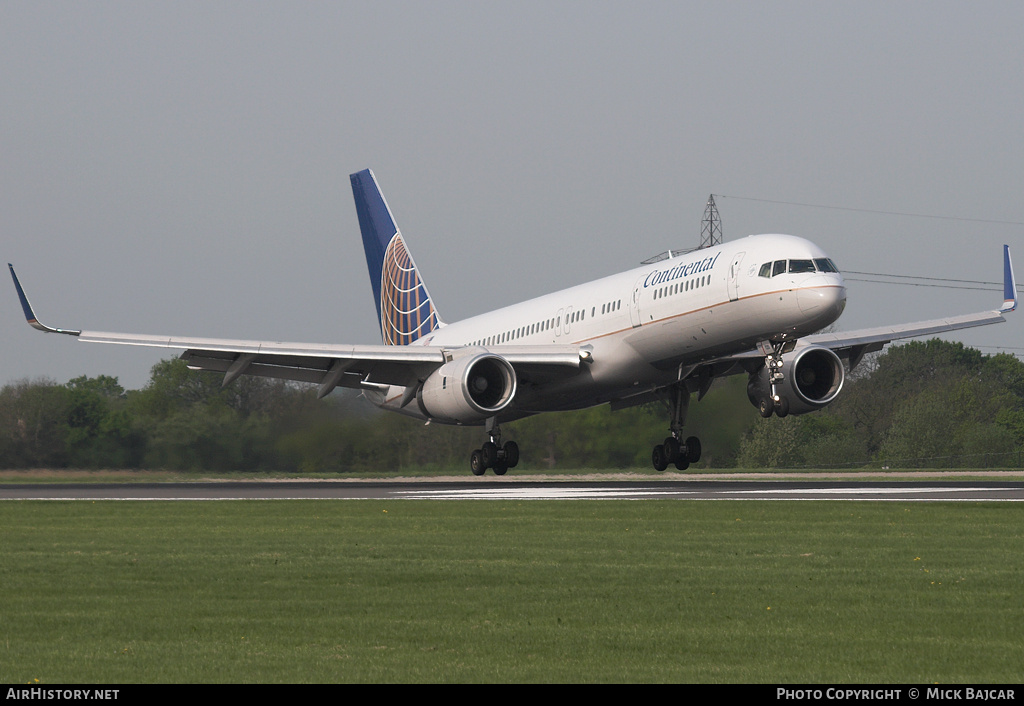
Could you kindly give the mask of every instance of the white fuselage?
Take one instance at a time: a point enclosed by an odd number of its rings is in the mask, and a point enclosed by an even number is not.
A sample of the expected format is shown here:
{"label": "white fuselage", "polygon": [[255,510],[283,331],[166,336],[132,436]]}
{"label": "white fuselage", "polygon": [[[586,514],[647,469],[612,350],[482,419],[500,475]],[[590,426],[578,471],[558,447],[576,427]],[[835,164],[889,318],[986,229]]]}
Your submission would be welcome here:
{"label": "white fuselage", "polygon": [[[467,346],[489,349],[536,344],[571,344],[592,347],[592,363],[582,366],[581,373],[550,384],[521,388],[502,418],[512,418],[537,412],[581,408],[625,397],[677,381],[680,367],[750,350],[762,341],[790,339],[811,334],[834,322],[844,310],[846,294],[844,281],[820,248],[805,239],[787,235],[757,235],[670,258],[441,327],[416,343],[457,349]],[[782,271],[765,277],[764,264],[797,261],[795,270],[817,261],[807,272]],[[394,387],[377,402],[396,410],[404,389]],[[415,405],[409,405],[401,412],[420,417]]]}

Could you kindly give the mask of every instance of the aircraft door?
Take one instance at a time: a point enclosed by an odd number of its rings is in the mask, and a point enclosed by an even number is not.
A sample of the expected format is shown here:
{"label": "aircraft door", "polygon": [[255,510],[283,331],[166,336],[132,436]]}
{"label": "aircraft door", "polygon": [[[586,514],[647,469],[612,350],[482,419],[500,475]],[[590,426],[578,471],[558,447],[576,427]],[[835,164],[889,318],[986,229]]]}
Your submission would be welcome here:
{"label": "aircraft door", "polygon": [[738,298],[738,278],[740,270],[740,264],[746,252],[738,252],[735,256],[730,266],[727,278],[728,295],[730,301],[736,301]]}
{"label": "aircraft door", "polygon": [[637,281],[629,301],[630,318],[633,329],[641,326],[640,309],[640,299],[643,287],[644,277],[640,277]]}
{"label": "aircraft door", "polygon": [[562,318],[564,311],[563,309],[559,309],[556,315],[555,329],[554,332],[556,337],[560,337],[562,330]]}

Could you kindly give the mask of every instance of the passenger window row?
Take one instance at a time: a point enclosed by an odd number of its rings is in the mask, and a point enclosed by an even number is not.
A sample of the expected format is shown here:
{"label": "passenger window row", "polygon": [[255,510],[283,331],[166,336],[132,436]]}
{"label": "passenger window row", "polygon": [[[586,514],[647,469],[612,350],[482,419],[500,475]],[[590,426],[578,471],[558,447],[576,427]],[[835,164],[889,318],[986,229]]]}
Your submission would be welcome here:
{"label": "passenger window row", "polygon": [[[476,340],[469,344],[474,346],[497,345],[510,342],[528,336],[560,327],[563,319],[559,316],[544,321],[521,327],[492,336]],[[582,321],[586,319],[585,308],[569,313],[566,317],[566,325]],[[621,300],[607,303],[602,306],[602,314],[618,310],[621,306]],[[596,307],[592,307],[592,317],[596,312]]]}
{"label": "passenger window row", "polygon": [[655,300],[683,292],[690,291],[697,288],[705,286],[710,283],[710,275],[706,275],[694,280],[688,280],[655,290],[653,297]]}

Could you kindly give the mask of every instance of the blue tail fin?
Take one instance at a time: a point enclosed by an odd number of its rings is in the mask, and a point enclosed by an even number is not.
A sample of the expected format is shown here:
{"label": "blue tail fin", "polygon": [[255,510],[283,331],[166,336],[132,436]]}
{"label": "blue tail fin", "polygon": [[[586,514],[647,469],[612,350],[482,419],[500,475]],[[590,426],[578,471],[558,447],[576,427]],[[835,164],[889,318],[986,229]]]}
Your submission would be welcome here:
{"label": "blue tail fin", "polygon": [[437,329],[442,323],[377,183],[372,171],[367,169],[350,176],[370,278],[374,293],[383,340],[386,345],[407,345]]}

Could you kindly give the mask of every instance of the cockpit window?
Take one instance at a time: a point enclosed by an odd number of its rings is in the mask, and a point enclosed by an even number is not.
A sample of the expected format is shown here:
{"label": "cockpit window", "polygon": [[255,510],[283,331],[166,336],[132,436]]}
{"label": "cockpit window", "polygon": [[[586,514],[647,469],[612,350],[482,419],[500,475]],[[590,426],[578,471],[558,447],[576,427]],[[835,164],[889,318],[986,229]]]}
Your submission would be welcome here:
{"label": "cockpit window", "polygon": [[780,260],[774,262],[772,273],[772,277],[782,274],[786,272],[786,264],[787,264],[785,260]]}
{"label": "cockpit window", "polygon": [[771,277],[771,273],[772,263],[769,262],[762,265],[759,271],[759,276],[767,278]]}
{"label": "cockpit window", "polygon": [[825,273],[838,273],[838,270],[833,262],[828,258],[819,258],[814,260],[814,263],[819,271]]}
{"label": "cockpit window", "polygon": [[812,260],[789,260],[789,273],[815,273],[815,268]]}

